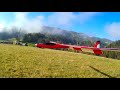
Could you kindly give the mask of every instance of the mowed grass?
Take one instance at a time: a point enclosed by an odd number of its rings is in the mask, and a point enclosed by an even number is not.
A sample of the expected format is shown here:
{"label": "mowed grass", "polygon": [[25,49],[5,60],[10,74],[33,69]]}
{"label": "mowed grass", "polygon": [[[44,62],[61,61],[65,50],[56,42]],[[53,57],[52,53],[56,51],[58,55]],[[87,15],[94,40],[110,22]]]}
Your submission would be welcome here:
{"label": "mowed grass", "polygon": [[120,78],[120,61],[118,60],[101,57],[79,53],[70,52],[66,51],[62,51],[49,49],[39,49],[41,48],[23,46],[11,45],[0,44],[0,77],[3,78]]}

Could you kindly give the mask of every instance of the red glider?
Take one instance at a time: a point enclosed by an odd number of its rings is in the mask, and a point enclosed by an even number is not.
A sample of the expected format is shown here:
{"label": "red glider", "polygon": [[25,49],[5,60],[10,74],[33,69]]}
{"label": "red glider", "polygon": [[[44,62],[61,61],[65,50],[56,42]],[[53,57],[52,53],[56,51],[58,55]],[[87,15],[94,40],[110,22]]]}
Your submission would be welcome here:
{"label": "red glider", "polygon": [[74,50],[81,51],[84,49],[88,49],[93,51],[94,54],[99,55],[103,54],[103,52],[101,51],[106,50],[120,50],[120,48],[100,48],[100,41],[97,41],[94,45],[94,47],[84,46],[70,45],[66,44],[62,44],[54,42],[52,42],[41,44],[35,44],[36,47],[43,48],[56,49],[70,48],[73,48]]}

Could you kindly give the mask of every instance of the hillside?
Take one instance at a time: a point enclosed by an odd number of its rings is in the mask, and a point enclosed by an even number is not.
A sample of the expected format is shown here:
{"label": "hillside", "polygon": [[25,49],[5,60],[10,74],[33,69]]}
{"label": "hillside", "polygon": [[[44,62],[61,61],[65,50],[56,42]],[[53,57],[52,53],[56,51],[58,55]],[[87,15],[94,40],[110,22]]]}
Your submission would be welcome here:
{"label": "hillside", "polygon": [[93,46],[96,41],[99,40],[101,41],[101,47],[104,47],[113,41],[107,39],[95,37],[91,37],[83,33],[79,33],[67,30],[64,30],[59,28],[44,26],[40,32],[38,33],[32,33],[26,34],[23,38],[23,42],[34,43],[42,43],[50,41],[53,41],[67,44],[82,45]]}
{"label": "hillside", "polygon": [[72,78],[119,78],[120,76],[120,61],[118,60],[95,56],[78,53],[63,51],[47,49],[42,49],[33,47],[29,47],[13,45],[8,45],[0,44],[0,49],[1,47],[0,54],[0,77],[24,78],[26,77],[31,78]]}
{"label": "hillside", "polygon": [[71,30],[64,30],[59,28],[47,26],[43,26],[43,27],[40,33],[45,34],[57,35],[55,34],[60,35],[67,36],[75,38],[73,36],[79,37],[81,41],[85,41],[89,40],[94,42],[98,40],[99,40],[105,43],[111,43],[112,41],[108,39],[96,37],[91,37],[86,34],[82,33],[75,32]]}

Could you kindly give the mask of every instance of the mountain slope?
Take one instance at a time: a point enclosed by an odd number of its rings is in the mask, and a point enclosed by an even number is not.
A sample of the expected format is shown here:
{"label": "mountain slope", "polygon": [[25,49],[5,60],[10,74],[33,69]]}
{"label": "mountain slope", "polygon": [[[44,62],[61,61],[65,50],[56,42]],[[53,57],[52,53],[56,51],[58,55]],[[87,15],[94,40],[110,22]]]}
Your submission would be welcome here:
{"label": "mountain slope", "polygon": [[100,40],[102,44],[101,47],[103,47],[111,43],[112,41],[108,39],[95,37],[91,37],[83,33],[78,33],[73,31],[65,30],[58,28],[46,26],[45,25],[42,29],[41,33],[43,34],[50,35],[61,35],[71,39],[75,38],[74,39],[78,41],[76,42],[80,42],[79,43],[83,41],[86,41],[97,42],[95,41]]}

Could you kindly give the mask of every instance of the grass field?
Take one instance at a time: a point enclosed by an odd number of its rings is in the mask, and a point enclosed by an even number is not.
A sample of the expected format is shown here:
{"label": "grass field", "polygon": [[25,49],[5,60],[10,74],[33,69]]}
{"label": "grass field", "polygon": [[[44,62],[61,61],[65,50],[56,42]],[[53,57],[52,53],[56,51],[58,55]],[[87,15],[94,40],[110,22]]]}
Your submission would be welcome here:
{"label": "grass field", "polygon": [[41,48],[23,46],[11,45],[0,44],[0,77],[3,78],[120,78],[120,61],[118,60],[95,56],[78,53],[63,51],[47,49],[39,49]]}

